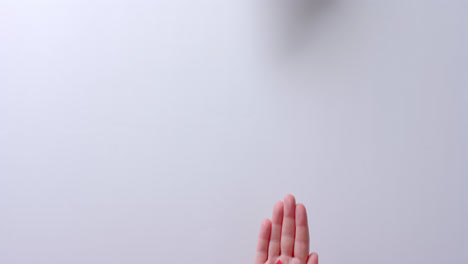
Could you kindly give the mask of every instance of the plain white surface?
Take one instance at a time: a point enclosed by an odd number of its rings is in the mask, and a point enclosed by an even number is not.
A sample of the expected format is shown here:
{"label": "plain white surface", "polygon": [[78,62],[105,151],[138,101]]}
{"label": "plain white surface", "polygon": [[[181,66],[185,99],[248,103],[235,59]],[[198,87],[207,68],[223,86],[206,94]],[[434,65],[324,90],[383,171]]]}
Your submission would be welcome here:
{"label": "plain white surface", "polygon": [[321,263],[400,264],[429,263],[468,263],[467,190],[468,160],[468,6],[465,1],[375,1],[313,0],[161,1],[1,0],[0,5],[0,264],[119,263],[252,263],[258,228],[264,217],[269,217],[274,202],[291,192],[308,207],[312,250],[319,252]]}

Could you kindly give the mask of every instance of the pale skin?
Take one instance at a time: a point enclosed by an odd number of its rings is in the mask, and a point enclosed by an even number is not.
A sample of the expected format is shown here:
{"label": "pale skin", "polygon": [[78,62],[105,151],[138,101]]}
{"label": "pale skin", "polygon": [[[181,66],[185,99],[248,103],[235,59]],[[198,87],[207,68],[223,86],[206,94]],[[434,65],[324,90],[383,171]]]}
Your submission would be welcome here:
{"label": "pale skin", "polygon": [[277,264],[279,259],[284,264],[318,264],[318,254],[309,252],[309,233],[307,215],[304,204],[297,204],[293,195],[286,195],[284,202],[280,201],[275,204],[273,210],[272,218],[264,220],[261,225],[258,240],[254,264]]}

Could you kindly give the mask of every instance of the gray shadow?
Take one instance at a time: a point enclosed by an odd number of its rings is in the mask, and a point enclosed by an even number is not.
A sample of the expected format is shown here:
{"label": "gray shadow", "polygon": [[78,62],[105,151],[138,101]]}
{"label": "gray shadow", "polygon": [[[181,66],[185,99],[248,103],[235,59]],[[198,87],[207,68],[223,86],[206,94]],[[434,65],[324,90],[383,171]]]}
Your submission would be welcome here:
{"label": "gray shadow", "polygon": [[307,48],[309,41],[313,41],[315,29],[320,26],[322,19],[332,10],[338,0],[262,0],[262,17],[264,29],[263,37],[268,51],[272,55],[278,58],[290,57],[294,57],[304,53]]}

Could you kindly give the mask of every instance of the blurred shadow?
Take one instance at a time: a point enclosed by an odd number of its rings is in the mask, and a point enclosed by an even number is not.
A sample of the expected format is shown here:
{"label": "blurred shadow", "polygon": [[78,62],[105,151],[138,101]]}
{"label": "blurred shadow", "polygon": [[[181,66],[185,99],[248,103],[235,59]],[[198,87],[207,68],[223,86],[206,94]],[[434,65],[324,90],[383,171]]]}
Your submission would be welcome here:
{"label": "blurred shadow", "polygon": [[304,52],[308,45],[309,41],[313,40],[314,29],[321,24],[321,20],[333,7],[337,0],[262,0],[262,17],[264,28],[264,38],[267,49],[275,55],[282,57],[285,56],[295,56]]}

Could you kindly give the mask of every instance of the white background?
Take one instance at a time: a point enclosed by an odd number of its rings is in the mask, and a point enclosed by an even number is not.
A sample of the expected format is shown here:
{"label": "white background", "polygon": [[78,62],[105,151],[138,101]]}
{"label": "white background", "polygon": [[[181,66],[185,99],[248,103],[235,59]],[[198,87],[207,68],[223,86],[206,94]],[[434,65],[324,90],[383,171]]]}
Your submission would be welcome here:
{"label": "white background", "polygon": [[346,1],[342,0],[247,0],[225,1],[203,0],[87,0],[0,0],[0,264],[186,263],[227,264],[252,263],[258,228],[263,218],[269,217],[274,202],[291,192],[308,208],[312,250],[319,252],[322,263],[398,264],[431,263],[468,263],[468,211],[467,201],[468,145],[468,2],[453,0]]}

